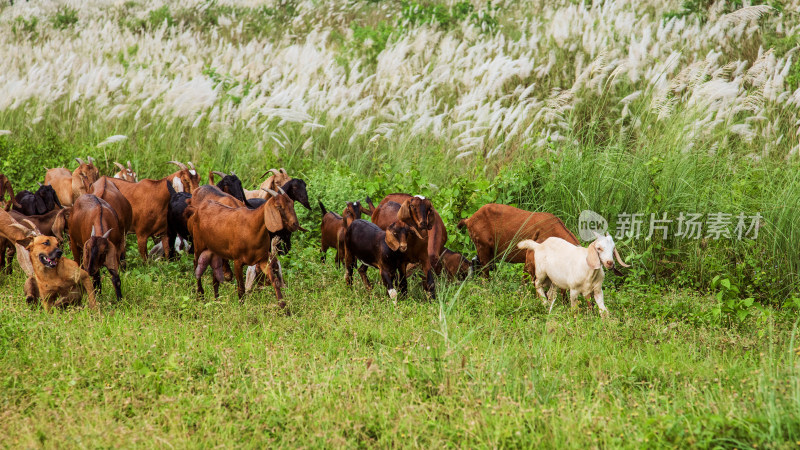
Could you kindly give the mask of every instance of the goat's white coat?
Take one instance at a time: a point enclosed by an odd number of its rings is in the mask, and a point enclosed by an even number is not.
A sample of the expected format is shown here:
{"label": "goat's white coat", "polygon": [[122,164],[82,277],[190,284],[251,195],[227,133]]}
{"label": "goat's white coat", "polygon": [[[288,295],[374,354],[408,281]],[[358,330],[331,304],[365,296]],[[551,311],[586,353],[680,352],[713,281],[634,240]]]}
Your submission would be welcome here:
{"label": "goat's white coat", "polygon": [[[518,244],[518,248],[534,251],[535,271],[535,286],[546,307],[548,298],[545,292],[545,288],[551,285],[559,289],[569,290],[571,306],[576,308],[579,294],[587,297],[593,295],[601,314],[607,314],[602,289],[602,283],[604,279],[604,266],[611,269],[614,265],[614,243],[611,236],[601,236],[586,248],[574,245],[560,238],[550,237],[540,244],[532,240],[523,240]],[[551,309],[556,297],[557,292],[551,292]]]}

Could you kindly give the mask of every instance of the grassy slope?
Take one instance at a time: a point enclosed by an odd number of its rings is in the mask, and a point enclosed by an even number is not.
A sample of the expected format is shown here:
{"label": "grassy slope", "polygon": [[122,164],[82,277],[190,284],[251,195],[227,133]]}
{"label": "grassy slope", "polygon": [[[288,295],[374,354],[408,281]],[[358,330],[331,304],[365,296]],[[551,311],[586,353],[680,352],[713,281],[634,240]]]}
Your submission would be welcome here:
{"label": "grassy slope", "polygon": [[125,277],[126,300],[116,305],[107,279],[99,315],[76,309],[49,315],[25,305],[20,298],[21,274],[3,280],[0,298],[0,435],[8,446],[75,446],[138,445],[175,446],[265,442],[286,445],[400,444],[425,447],[447,443],[495,446],[544,444],[551,446],[678,444],[741,446],[800,440],[800,389],[791,338],[792,323],[780,316],[736,330],[698,326],[685,318],[687,312],[710,308],[711,299],[687,292],[648,292],[628,288],[608,293],[613,319],[601,322],[591,311],[572,316],[561,303],[549,317],[533,298],[529,287],[518,285],[518,272],[505,269],[493,281],[470,280],[459,293],[457,284],[443,285],[441,303],[422,302],[419,287],[414,281],[413,297],[394,306],[379,292],[345,288],[340,270],[316,262],[315,250],[300,250],[305,267],[287,266],[291,317],[278,311],[271,291],[258,292],[239,305],[232,284],[225,285],[220,302],[194,300],[188,280],[189,260],[143,267],[135,260]]}

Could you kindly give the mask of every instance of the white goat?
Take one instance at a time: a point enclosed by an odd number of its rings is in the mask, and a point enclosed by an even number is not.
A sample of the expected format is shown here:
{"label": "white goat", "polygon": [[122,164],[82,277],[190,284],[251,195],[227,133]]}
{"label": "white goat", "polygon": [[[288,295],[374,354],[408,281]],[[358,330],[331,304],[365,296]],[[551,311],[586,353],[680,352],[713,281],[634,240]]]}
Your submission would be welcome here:
{"label": "white goat", "polygon": [[[592,294],[602,315],[608,315],[608,311],[604,304],[602,286],[604,275],[603,265],[609,269],[614,268],[614,256],[622,267],[631,267],[622,261],[611,236],[607,234],[603,236],[595,233],[597,239],[590,244],[588,248],[574,245],[560,238],[550,237],[540,244],[532,240],[524,240],[518,243],[518,248],[534,251],[535,273],[535,286],[538,294],[542,297],[544,305],[547,306],[548,297],[545,293],[545,288],[551,286],[558,289],[568,289],[570,294],[570,301],[573,308],[577,306],[579,294],[587,298]],[[552,295],[550,310],[558,295]],[[557,294],[557,291],[550,294]]]}

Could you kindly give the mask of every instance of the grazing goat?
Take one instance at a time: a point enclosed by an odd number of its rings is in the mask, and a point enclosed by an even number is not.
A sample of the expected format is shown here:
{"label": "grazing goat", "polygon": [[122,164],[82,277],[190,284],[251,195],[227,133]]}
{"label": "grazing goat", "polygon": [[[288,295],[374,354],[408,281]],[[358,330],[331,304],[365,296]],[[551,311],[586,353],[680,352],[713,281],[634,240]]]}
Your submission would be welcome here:
{"label": "grazing goat", "polygon": [[[133,211],[130,203],[121,192],[110,178],[103,177],[92,185],[92,192],[94,195],[108,203],[117,215],[119,222],[121,231],[124,236],[133,230]],[[122,246],[118,249],[120,254],[119,257],[121,264],[124,267],[126,256],[126,246],[123,239]]]}
{"label": "grazing goat", "polygon": [[94,290],[100,295],[101,289],[100,268],[106,266],[112,281],[117,301],[121,301],[121,281],[119,277],[119,270],[121,255],[125,246],[125,232],[117,214],[108,202],[92,194],[86,194],[79,197],[74,204],[69,218],[70,240],[70,247],[76,262],[92,277]]}
{"label": "grazing goat", "polygon": [[120,170],[112,176],[113,178],[120,179],[127,181],[134,182],[138,182],[138,174],[133,170],[132,166],[131,161],[127,161],[127,167],[115,161],[113,164]]}
{"label": "grazing goat", "polygon": [[472,263],[462,255],[447,248],[445,248],[440,259],[443,263],[444,270],[450,279],[464,280],[472,271]]}
{"label": "grazing goat", "polygon": [[[201,277],[208,264],[213,262],[211,256],[234,261],[234,270],[237,283],[238,297],[242,299],[245,289],[243,274],[243,266],[258,265],[263,272],[267,273],[274,288],[278,301],[282,300],[281,285],[278,281],[277,276],[271,269],[271,258],[276,257],[270,253],[271,240],[270,234],[286,228],[291,231],[304,230],[299,224],[294,209],[294,202],[287,196],[273,191],[271,198],[258,208],[252,209],[244,207],[232,208],[213,201],[195,202],[194,196],[186,213],[189,217],[188,227],[194,241],[195,255],[195,274],[199,294],[204,295]],[[216,297],[220,280],[216,276],[212,278]],[[208,250],[212,255],[204,254]]]}
{"label": "grazing goat", "polygon": [[390,194],[383,199],[373,213],[371,221],[383,230],[396,220],[400,220],[408,225],[413,232],[409,245],[408,259],[420,265],[425,280],[424,287],[427,294],[432,298],[436,298],[434,273],[440,273],[442,269],[439,257],[443,252],[444,244],[447,240],[447,235],[443,221],[433,207],[430,200],[422,196],[413,196],[406,194]]}
{"label": "grazing goat", "polygon": [[[14,206],[20,207],[15,198],[14,191],[9,179],[5,175],[0,173],[0,209],[8,211]],[[6,195],[8,195],[9,199],[7,202],[5,199]]]}
{"label": "grazing goat", "polygon": [[79,158],[75,158],[79,165],[71,174],[67,169],[61,168],[50,169],[46,172],[45,179],[45,185],[52,185],[62,205],[67,206],[71,206],[75,199],[79,196],[88,192],[90,187],[99,177],[99,171],[94,165],[94,158],[88,156],[88,163]]}
{"label": "grazing goat", "polygon": [[341,216],[334,212],[328,212],[322,202],[318,200],[319,205],[323,215],[321,223],[321,261],[324,263],[326,259],[327,249],[334,248],[337,250],[335,260],[337,267],[344,261],[345,252],[344,247],[344,237],[347,227],[353,220],[360,219],[363,211],[359,202],[346,202],[346,206]]}
{"label": "grazing goat", "polygon": [[24,286],[25,299],[30,303],[40,300],[46,311],[50,311],[53,306],[63,306],[80,302],[85,292],[88,297],[88,306],[94,310],[97,306],[90,275],[78,265],[75,261],[62,257],[63,253],[54,237],[46,236],[33,232],[33,240],[24,248],[18,245],[18,260],[28,276]]}
{"label": "grazing goat", "polygon": [[488,204],[483,206],[469,218],[461,220],[458,224],[458,228],[466,227],[477,251],[477,266],[481,268],[482,274],[487,275],[492,268],[498,255],[505,255],[504,262],[517,263],[526,263],[525,269],[529,274],[534,274],[533,260],[526,262],[526,251],[517,249],[516,243],[525,239],[531,239],[541,243],[549,237],[558,237],[574,245],[579,245],[577,238],[568,230],[560,219],[552,214],[544,212],[530,212],[502,204]]}
{"label": "grazing goat", "polygon": [[408,225],[400,221],[396,221],[383,230],[373,223],[360,219],[355,219],[348,225],[345,234],[345,251],[346,281],[347,285],[352,285],[352,276],[357,260],[363,262],[357,271],[369,290],[372,286],[367,276],[367,267],[373,267],[379,269],[382,281],[391,299],[396,299],[398,292],[395,286],[399,288],[401,294],[405,294],[407,290],[406,266],[407,262],[405,254],[408,248],[408,237],[411,232]]}
{"label": "grazing goat", "polygon": [[16,203],[12,208],[27,216],[37,215],[41,215],[53,210],[58,206],[60,209],[62,206],[55,191],[52,186],[39,184],[39,187],[35,193],[25,190],[18,192],[15,197]]}
{"label": "grazing goat", "polygon": [[[177,165],[182,169],[160,180],[144,179],[136,183],[105,177],[115,185],[130,204],[132,209],[132,226],[128,231],[136,234],[138,251],[142,261],[147,261],[147,240],[151,237],[155,238],[160,236],[161,243],[166,252],[169,247],[167,231],[167,211],[170,198],[170,194],[164,181],[171,183],[174,189],[181,192],[191,191],[185,188],[197,189],[199,182],[198,175],[190,161],[189,165],[193,168],[188,168],[181,163],[174,161],[168,162]],[[169,252],[165,256],[170,257]]]}
{"label": "grazing goat", "polygon": [[[613,269],[615,257],[622,267],[631,267],[623,262],[610,235],[601,236],[595,232],[597,239],[586,248],[576,245],[557,237],[550,237],[541,244],[529,239],[517,243],[517,248],[533,251],[535,262],[535,288],[546,307],[548,298],[544,291],[552,285],[558,289],[568,289],[572,308],[577,307],[578,295],[582,295],[587,298],[592,294],[601,314],[607,317],[608,311],[604,304],[602,285],[605,274],[603,268]],[[555,301],[554,294],[550,307]]]}

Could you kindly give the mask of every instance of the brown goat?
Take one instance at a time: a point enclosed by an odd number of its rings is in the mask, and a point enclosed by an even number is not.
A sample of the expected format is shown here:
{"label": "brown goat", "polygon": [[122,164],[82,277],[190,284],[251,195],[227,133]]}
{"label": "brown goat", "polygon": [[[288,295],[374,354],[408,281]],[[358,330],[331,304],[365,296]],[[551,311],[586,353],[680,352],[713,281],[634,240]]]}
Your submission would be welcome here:
{"label": "brown goat", "polygon": [[441,257],[441,260],[443,264],[444,270],[447,274],[449,279],[456,279],[463,280],[471,273],[471,263],[461,254],[453,251],[447,248],[445,248]]}
{"label": "brown goat", "polygon": [[71,174],[67,169],[61,168],[50,169],[46,172],[44,185],[51,185],[55,190],[59,200],[63,206],[71,206],[79,196],[88,192],[90,187],[99,177],[99,171],[94,165],[94,158],[88,156],[88,163],[79,158],[75,158],[79,165]]}
{"label": "brown goat", "polygon": [[117,301],[121,300],[121,282],[119,276],[119,269],[120,261],[125,245],[125,232],[117,214],[110,204],[93,194],[85,194],[76,200],[69,218],[70,240],[70,247],[76,262],[92,277],[94,290],[99,294],[101,290],[100,268],[105,266],[110,275],[115,291]]}
{"label": "brown goat", "polygon": [[552,214],[544,212],[531,212],[505,205],[492,203],[483,206],[469,218],[461,220],[458,224],[458,228],[466,227],[472,240],[476,247],[478,262],[484,275],[488,274],[499,256],[504,257],[503,261],[511,263],[526,263],[525,271],[534,274],[533,257],[526,261],[526,250],[518,249],[516,243],[526,239],[531,239],[537,242],[542,242],[550,237],[559,237],[574,245],[580,245],[576,237],[568,230],[560,219]]}
{"label": "brown goat", "polygon": [[[276,275],[271,269],[271,259],[276,256],[270,253],[271,243],[270,234],[285,229],[292,231],[302,230],[298,222],[294,208],[294,202],[286,195],[276,194],[255,210],[244,207],[232,208],[213,201],[206,201],[196,204],[193,198],[185,213],[189,216],[188,227],[193,237],[195,252],[195,274],[199,294],[203,296],[202,275],[209,263],[213,263],[213,258],[203,257],[204,252],[208,251],[218,258],[234,261],[234,270],[237,283],[238,296],[241,300],[245,291],[243,269],[245,265],[258,265],[263,272],[268,274],[274,288],[278,300],[282,300],[281,285]],[[215,275],[212,279],[216,297],[220,280]]]}
{"label": "brown goat", "polygon": [[[444,249],[444,245],[447,240],[447,233],[443,221],[432,205],[430,200],[422,196],[412,196],[408,194],[397,193],[386,196],[379,204],[372,216],[372,222],[384,229],[395,220],[400,220],[409,225],[414,234],[410,239],[409,246],[409,259],[418,260],[425,279],[425,290],[431,297],[435,299],[435,281],[432,273],[441,273],[442,267],[439,258]],[[400,205],[395,216],[382,210],[388,202],[394,202]],[[428,257],[426,261],[422,260],[419,250],[424,245]]]}
{"label": "brown goat", "polygon": [[346,206],[341,215],[331,211],[327,211],[321,201],[318,201],[320,207],[323,214],[321,224],[321,261],[324,263],[326,259],[327,249],[334,248],[337,250],[335,260],[337,267],[344,261],[345,252],[344,245],[344,237],[347,227],[353,220],[360,219],[363,212],[360,202],[346,202]]}
{"label": "brown goat", "polygon": [[169,248],[167,230],[167,210],[170,198],[166,183],[167,182],[180,186],[183,191],[185,186],[195,190],[200,183],[195,169],[190,169],[181,163],[170,161],[183,169],[159,180],[144,179],[136,183],[115,179],[103,178],[111,181],[128,201],[132,209],[132,224],[128,231],[136,234],[138,250],[142,261],[147,261],[147,240],[151,237],[155,238],[160,236],[161,242],[165,252],[165,256],[169,257]]}
{"label": "brown goat", "polygon": [[[6,175],[0,173],[0,209],[8,211],[13,207],[11,206],[22,207],[16,201],[12,185]],[[7,194],[10,200],[6,201],[5,198]]]}
{"label": "brown goat", "polygon": [[137,173],[133,170],[132,166],[131,161],[127,161],[127,167],[115,161],[113,164],[120,170],[112,176],[113,178],[120,179],[127,181],[134,182],[138,182],[138,177]]}
{"label": "brown goat", "polygon": [[40,215],[27,216],[17,211],[10,211],[9,213],[13,219],[20,223],[25,220],[29,220],[41,234],[55,237],[59,241],[63,240],[62,236],[66,228],[67,220],[71,208],[63,208],[50,211],[50,212]]}

